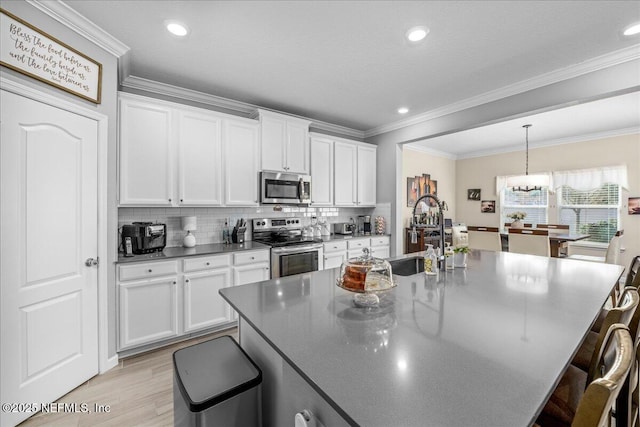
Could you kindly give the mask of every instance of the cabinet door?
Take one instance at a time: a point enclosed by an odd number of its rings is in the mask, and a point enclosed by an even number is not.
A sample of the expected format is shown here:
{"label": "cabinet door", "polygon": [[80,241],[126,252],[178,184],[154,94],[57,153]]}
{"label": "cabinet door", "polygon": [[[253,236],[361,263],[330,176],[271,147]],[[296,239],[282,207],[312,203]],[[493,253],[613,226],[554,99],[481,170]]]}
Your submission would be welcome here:
{"label": "cabinet door", "polygon": [[178,173],[179,201],[180,205],[222,205],[222,162],[221,129],[222,123],[220,118],[211,115],[189,112],[179,112],[178,126],[179,130],[178,142],[179,152]]}
{"label": "cabinet door", "polygon": [[376,147],[371,147],[357,146],[357,169],[358,173],[357,180],[358,191],[357,206],[375,206],[376,202]]}
{"label": "cabinet door", "polygon": [[230,268],[223,268],[200,273],[184,274],[184,332],[190,332],[201,329],[211,327],[231,321],[230,307],[218,293],[220,289],[231,286]]}
{"label": "cabinet door", "polygon": [[234,280],[233,282],[234,286],[237,286],[260,281],[267,280],[270,278],[270,268],[268,263],[263,262],[250,265],[236,266],[233,267]]}
{"label": "cabinet door", "polygon": [[225,201],[226,206],[258,206],[259,156],[260,151],[258,135],[259,127],[257,122],[233,120],[225,120],[223,139],[224,143],[224,155],[226,172]]}
{"label": "cabinet door", "polygon": [[177,276],[169,277],[138,282],[120,283],[119,290],[120,349],[132,347],[176,336],[178,332],[177,321]]}
{"label": "cabinet door", "polygon": [[308,123],[288,122],[287,125],[287,145],[285,153],[285,169],[289,172],[309,174],[309,148],[308,127]]}
{"label": "cabinet door", "polygon": [[120,190],[119,199],[120,205],[154,205],[171,206],[174,198],[173,190],[172,159],[174,155],[172,140],[172,113],[169,108],[140,101],[121,98],[119,102],[120,109],[119,186]]}
{"label": "cabinet door", "polygon": [[324,270],[339,267],[341,266],[343,261],[345,261],[346,257],[346,252],[340,252],[326,253],[325,251],[324,258]]}
{"label": "cabinet door", "polygon": [[355,206],[357,201],[356,197],[357,169],[357,148],[355,144],[344,143],[336,141],[334,144],[334,197],[336,206]]}
{"label": "cabinet door", "polygon": [[285,120],[264,115],[261,118],[261,130],[262,160],[261,164],[263,170],[286,171],[285,154],[287,143],[287,124]]}
{"label": "cabinet door", "polygon": [[380,246],[376,247],[371,247],[371,252],[372,256],[379,258],[389,258],[390,254],[389,246]]}
{"label": "cabinet door", "polygon": [[311,159],[311,195],[312,205],[317,206],[333,206],[333,140],[318,138],[312,138],[310,143]]}

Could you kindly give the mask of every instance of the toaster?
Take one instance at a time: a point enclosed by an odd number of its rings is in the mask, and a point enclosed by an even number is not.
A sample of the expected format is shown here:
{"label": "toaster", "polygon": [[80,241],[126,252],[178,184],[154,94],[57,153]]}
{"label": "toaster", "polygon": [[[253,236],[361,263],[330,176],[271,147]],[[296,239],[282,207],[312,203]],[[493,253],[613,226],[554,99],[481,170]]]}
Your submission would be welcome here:
{"label": "toaster", "polygon": [[150,222],[135,222],[130,225],[123,225],[122,232],[122,243],[126,257],[132,254],[141,254],[150,253],[163,250],[166,245],[166,224],[153,224]]}
{"label": "toaster", "polygon": [[351,223],[334,223],[333,226],[333,232],[334,234],[345,235],[350,235],[354,233],[355,229],[355,224]]}

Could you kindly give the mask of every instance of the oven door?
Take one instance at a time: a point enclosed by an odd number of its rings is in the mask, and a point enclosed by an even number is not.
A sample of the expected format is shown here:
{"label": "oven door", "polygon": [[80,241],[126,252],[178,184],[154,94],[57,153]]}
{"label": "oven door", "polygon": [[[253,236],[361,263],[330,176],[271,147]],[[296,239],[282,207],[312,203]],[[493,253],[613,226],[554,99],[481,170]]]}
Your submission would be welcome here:
{"label": "oven door", "polygon": [[310,177],[305,175],[288,174],[273,172],[261,172],[261,203],[266,204],[293,204],[297,205],[310,203]]}
{"label": "oven door", "polygon": [[271,270],[272,274],[272,278],[284,277],[292,275],[322,270],[323,254],[322,245],[305,245],[303,246],[292,246],[288,247],[272,248],[271,253],[272,266]]}

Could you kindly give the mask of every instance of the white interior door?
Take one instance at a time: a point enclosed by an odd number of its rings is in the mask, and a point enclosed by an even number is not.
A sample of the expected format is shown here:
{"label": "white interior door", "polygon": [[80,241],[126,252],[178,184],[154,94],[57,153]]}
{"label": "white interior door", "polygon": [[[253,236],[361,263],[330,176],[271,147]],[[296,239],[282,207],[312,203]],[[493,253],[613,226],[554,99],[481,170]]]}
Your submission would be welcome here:
{"label": "white interior door", "polygon": [[[97,153],[98,127],[96,121],[2,90],[1,96],[1,147],[0,151],[1,201],[0,232],[1,322],[0,400],[4,403],[47,403],[55,400],[98,373],[97,280],[97,266],[85,266],[85,260],[97,257]],[[27,412],[1,412],[0,425],[14,425],[33,414]]]}

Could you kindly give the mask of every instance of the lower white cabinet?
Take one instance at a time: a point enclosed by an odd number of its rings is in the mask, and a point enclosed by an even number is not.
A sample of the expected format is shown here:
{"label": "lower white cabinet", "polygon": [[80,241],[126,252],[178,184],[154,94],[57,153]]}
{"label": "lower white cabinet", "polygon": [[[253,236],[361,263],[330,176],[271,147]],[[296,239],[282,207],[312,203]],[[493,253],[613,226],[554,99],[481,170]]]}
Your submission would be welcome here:
{"label": "lower white cabinet", "polygon": [[119,333],[118,350],[129,350],[145,345],[149,345],[183,335],[222,326],[237,320],[237,315],[219,294],[219,290],[225,287],[250,283],[269,279],[270,249],[261,250],[237,252],[233,254],[224,254],[179,258],[167,261],[153,261],[142,263],[123,264],[118,266]]}
{"label": "lower white cabinet", "polygon": [[389,236],[377,236],[371,238],[371,247],[370,249],[372,256],[379,258],[390,258],[390,240]]}
{"label": "lower white cabinet", "polygon": [[324,263],[323,268],[328,269],[340,267],[347,257],[347,241],[332,241],[324,243],[323,248],[324,255],[323,259]]}
{"label": "lower white cabinet", "polygon": [[349,258],[354,258],[362,256],[362,248],[369,248],[371,255],[378,258],[388,258],[390,255],[390,241],[389,236],[376,236],[371,238],[361,237],[357,237],[346,240],[334,240],[329,242],[325,242],[323,246],[324,254],[324,270],[341,266],[342,262]]}

